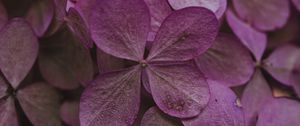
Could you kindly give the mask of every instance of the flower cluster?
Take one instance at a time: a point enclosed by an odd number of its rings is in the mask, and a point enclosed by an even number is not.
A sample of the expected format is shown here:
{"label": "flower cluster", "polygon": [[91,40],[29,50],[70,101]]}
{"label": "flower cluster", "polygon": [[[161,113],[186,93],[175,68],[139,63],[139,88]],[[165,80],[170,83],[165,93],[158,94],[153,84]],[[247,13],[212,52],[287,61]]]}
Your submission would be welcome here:
{"label": "flower cluster", "polygon": [[0,126],[300,126],[300,0],[146,0],[0,0]]}

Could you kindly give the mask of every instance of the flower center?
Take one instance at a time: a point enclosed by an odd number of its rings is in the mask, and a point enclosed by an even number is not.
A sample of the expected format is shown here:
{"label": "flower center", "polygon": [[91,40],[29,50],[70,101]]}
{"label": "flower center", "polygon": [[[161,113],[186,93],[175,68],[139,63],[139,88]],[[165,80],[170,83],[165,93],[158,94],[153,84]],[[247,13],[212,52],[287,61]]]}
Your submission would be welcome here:
{"label": "flower center", "polygon": [[140,63],[143,68],[147,67],[147,61],[145,60],[141,60]]}

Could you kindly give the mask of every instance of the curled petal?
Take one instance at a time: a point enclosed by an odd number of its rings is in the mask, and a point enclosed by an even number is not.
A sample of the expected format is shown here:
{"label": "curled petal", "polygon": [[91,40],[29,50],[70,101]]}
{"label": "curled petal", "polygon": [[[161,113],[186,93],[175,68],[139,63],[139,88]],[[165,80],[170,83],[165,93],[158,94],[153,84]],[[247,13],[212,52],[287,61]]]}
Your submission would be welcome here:
{"label": "curled petal", "polygon": [[236,103],[236,102],[238,98],[237,97],[231,89],[223,85],[217,83],[213,81],[209,81],[210,90],[211,94],[210,100],[207,107],[196,117],[191,119],[183,119],[182,121],[184,125],[185,126],[243,126],[245,125],[244,118],[244,114],[242,110]]}
{"label": "curled petal", "polygon": [[252,52],[255,57],[257,61],[260,61],[263,54],[265,50],[267,42],[267,37],[265,33],[257,31],[249,25],[245,23],[241,20],[229,9],[228,11],[227,9],[226,15],[227,21],[229,25],[235,34],[248,49]]}
{"label": "curled petal", "polygon": [[170,15],[166,18],[156,36],[151,49],[149,55],[147,59],[150,61],[184,61],[189,60],[198,56],[206,51],[212,44],[214,40],[217,35],[218,29],[218,21],[214,14],[209,10],[204,8],[198,7],[191,7],[175,11]]}
{"label": "curled petal", "polygon": [[258,113],[264,106],[266,104],[273,98],[271,90],[268,84],[264,78],[260,70],[258,68],[253,76],[253,77],[248,84],[245,89],[242,95],[242,101],[241,99],[242,104],[245,114],[246,126],[254,126],[256,123],[258,115]]}
{"label": "curled petal", "polygon": [[240,42],[237,38],[231,35],[227,34],[222,34],[222,33],[218,35],[218,36],[212,47],[208,49],[205,53],[196,58],[195,59],[196,62],[201,71],[210,79],[218,82],[227,86],[235,86],[239,85],[244,84],[250,79],[254,71],[254,63],[252,59],[251,55],[247,49]]}
{"label": "curled petal", "polygon": [[84,91],[81,97],[80,106],[80,120],[81,126],[96,126],[100,125],[107,126],[127,126],[132,125],[136,117],[135,117],[138,113],[140,102],[140,87],[141,89],[140,82],[140,72],[139,67],[135,67],[126,70],[107,73],[103,74],[99,76],[90,84],[87,87]]}
{"label": "curled petal", "polygon": [[25,87],[21,89],[17,92],[17,98],[25,114],[31,122],[33,125],[40,126],[62,126],[62,124],[60,120],[59,112],[60,100],[61,98],[58,92],[52,87],[47,84],[42,82],[38,82]]}
{"label": "curled petal", "polygon": [[144,115],[141,123],[141,126],[181,126],[180,123],[179,123],[174,119],[160,111],[157,107],[152,107],[148,109]]}
{"label": "curled petal", "polygon": [[240,17],[256,28],[263,31],[270,31],[281,27],[285,25],[289,17],[290,13],[289,1],[287,0],[262,0],[264,1],[258,0],[233,0],[233,4],[237,13],[238,13],[239,17]]}
{"label": "curled petal", "polygon": [[148,77],[152,95],[155,102],[160,109],[164,112],[172,116],[183,118],[187,118],[197,116],[206,106],[209,100],[210,95],[209,92],[209,88],[206,81],[201,72],[197,69],[196,65],[188,63],[181,63],[183,64],[163,65],[150,65],[146,70]]}
{"label": "curled petal", "polygon": [[187,7],[197,6],[200,7],[204,7],[210,10],[215,13],[216,16],[220,19],[223,15],[226,9],[227,4],[227,0],[168,0],[171,6],[176,10],[181,9]]}
{"label": "curled petal", "polygon": [[256,126],[296,126],[300,124],[300,119],[299,121],[300,113],[300,106],[299,102],[283,98],[278,98],[280,99],[275,99],[271,102],[268,103],[259,113],[259,117]]}
{"label": "curled petal", "polygon": [[297,62],[300,58],[300,48],[297,47],[292,45],[284,45],[286,46],[282,46],[275,50],[264,62],[264,67],[274,78],[282,83],[287,85],[291,85],[292,82],[291,82],[294,72],[293,74],[294,67]]}
{"label": "curled petal", "polygon": [[19,18],[15,18],[10,21],[0,32],[0,68],[6,78],[14,88],[17,88],[20,83],[26,76],[32,67],[36,59],[38,52],[39,48],[38,41],[37,37],[34,34],[29,24],[23,19]]}
{"label": "curled petal", "polygon": [[90,24],[90,28],[93,39],[98,47],[105,52],[111,55],[121,58],[137,61],[139,61],[143,59],[146,41],[150,27],[150,16],[149,11],[144,1],[142,0],[98,0],[95,7],[91,17]]}

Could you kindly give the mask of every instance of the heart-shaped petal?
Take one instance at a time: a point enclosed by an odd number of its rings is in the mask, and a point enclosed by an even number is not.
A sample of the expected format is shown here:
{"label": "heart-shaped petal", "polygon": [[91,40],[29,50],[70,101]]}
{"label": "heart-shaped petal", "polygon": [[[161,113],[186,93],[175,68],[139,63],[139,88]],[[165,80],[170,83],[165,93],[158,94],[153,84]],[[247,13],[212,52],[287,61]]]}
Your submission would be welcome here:
{"label": "heart-shaped petal", "polygon": [[151,49],[148,57],[148,61],[184,61],[189,60],[198,56],[203,53],[211,46],[217,35],[218,29],[218,21],[214,14],[209,10],[204,8],[198,7],[191,7],[175,11],[170,15],[166,18],[156,36]]}
{"label": "heart-shaped petal", "polygon": [[18,91],[17,94],[17,98],[25,114],[31,122],[33,125],[40,126],[62,126],[62,122],[60,121],[59,110],[60,102],[61,98],[58,92],[52,87],[45,83],[41,82],[37,82],[30,85],[26,86]]}
{"label": "heart-shaped petal", "polygon": [[147,6],[143,0],[97,0],[93,11],[90,22],[90,28],[93,39],[98,47],[105,52],[111,55],[121,58],[137,61],[139,61],[143,59],[146,41],[150,27],[150,15]]}
{"label": "heart-shaped petal", "polygon": [[96,126],[100,125],[107,126],[127,126],[132,125],[135,119],[139,109],[140,101],[140,92],[141,84],[140,76],[141,76],[139,67],[135,67],[128,69],[124,70],[110,73],[106,73],[97,77],[91,84],[89,84],[82,94],[80,104],[80,120],[81,126]]}
{"label": "heart-shaped petal", "polygon": [[10,21],[9,22],[0,32],[0,68],[6,78],[14,88],[17,88],[20,83],[26,76],[28,72],[29,72],[35,61],[38,53],[39,48],[38,41],[37,37],[34,35],[33,31],[28,23],[23,19],[19,18],[15,18]]}
{"label": "heart-shaped petal", "polygon": [[160,109],[164,112],[172,116],[183,118],[187,118],[197,116],[206,106],[209,100],[210,95],[209,92],[209,88],[205,79],[202,74],[197,68],[195,64],[191,63],[176,64],[160,65],[159,64],[153,65],[149,65],[146,70],[148,77],[152,95],[155,102]]}
{"label": "heart-shaped petal", "polygon": [[199,56],[200,57],[195,58],[195,60],[198,66],[205,76],[210,79],[218,82],[227,86],[235,86],[239,85],[244,84],[250,79],[254,71],[254,62],[252,59],[251,55],[247,49],[241,43],[237,38],[232,35],[228,34],[220,33],[214,43],[212,47],[207,50],[204,54]]}

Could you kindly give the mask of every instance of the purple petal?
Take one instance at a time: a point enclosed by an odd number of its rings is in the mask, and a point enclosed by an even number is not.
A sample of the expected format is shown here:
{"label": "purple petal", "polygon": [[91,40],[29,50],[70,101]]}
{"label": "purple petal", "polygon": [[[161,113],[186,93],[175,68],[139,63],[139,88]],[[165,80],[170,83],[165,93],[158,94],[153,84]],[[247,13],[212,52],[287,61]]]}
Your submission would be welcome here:
{"label": "purple petal", "polygon": [[17,98],[25,114],[31,122],[33,125],[40,126],[61,126],[62,124],[60,120],[59,114],[60,96],[58,92],[47,84],[42,82],[38,82],[25,87],[17,92]]}
{"label": "purple petal", "polygon": [[42,75],[47,82],[56,87],[63,89],[74,89],[81,85],[79,84],[85,85],[92,80],[94,73],[92,58],[91,58],[89,50],[83,47],[79,42],[76,37],[75,37],[68,31],[62,31],[61,33],[56,35],[45,41],[41,44],[41,48],[39,57],[38,62],[39,60],[39,67]]}
{"label": "purple petal", "polygon": [[[66,15],[65,7],[66,9],[67,0],[53,0],[54,2],[54,7],[55,5],[54,12],[54,13],[52,21],[49,26],[47,31],[44,36],[50,36],[57,32],[60,29],[64,22],[64,19]],[[86,0],[82,0],[80,1],[84,1]]]}
{"label": "purple petal", "polygon": [[139,61],[143,59],[144,52],[147,36],[150,29],[150,18],[149,11],[146,5],[143,0],[99,0],[96,2],[97,6],[94,9],[91,19],[91,24],[90,25],[92,37],[98,47],[105,52],[114,56],[121,58],[137,61]]}
{"label": "purple petal", "polygon": [[107,126],[127,126],[132,125],[137,114],[139,109],[140,101],[140,87],[141,89],[140,80],[140,71],[138,67],[134,67],[127,70],[104,74],[95,79],[93,83],[89,84],[87,88],[84,91],[81,97],[80,106],[80,120],[81,126],[96,126],[100,125]]}
{"label": "purple petal", "polygon": [[271,102],[270,102],[260,111],[258,121],[256,125],[257,126],[298,126],[300,123],[299,116],[300,118],[300,104],[299,102],[283,98],[278,98],[280,99],[275,99]]}
{"label": "purple petal", "polygon": [[39,48],[38,41],[31,28],[29,24],[24,20],[20,18],[15,18],[10,21],[0,32],[0,68],[6,78],[15,89],[25,77],[30,70],[34,63],[36,59],[38,52]]}
{"label": "purple petal", "polygon": [[6,24],[8,20],[8,16],[6,10],[6,9],[3,4],[1,0],[0,3],[0,29]]}
{"label": "purple petal", "polygon": [[236,17],[234,13],[229,9],[226,13],[227,22],[235,34],[241,41],[254,55],[257,61],[260,61],[263,54],[265,50],[267,42],[267,38],[266,34],[258,31],[253,28],[249,25],[245,23]]}
{"label": "purple petal", "polygon": [[54,5],[53,0],[37,0],[39,1],[32,2],[32,4],[28,12],[27,11],[26,19],[32,26],[35,32],[38,37],[42,37],[47,30],[47,29],[50,24],[54,14]]}
{"label": "purple petal", "polygon": [[243,126],[245,125],[244,118],[244,114],[241,108],[236,105],[237,97],[231,89],[223,85],[219,84],[215,82],[209,82],[210,89],[211,95],[210,100],[207,107],[202,111],[200,115],[195,118],[189,119],[184,120],[182,121],[185,126]]}
{"label": "purple petal", "polygon": [[171,6],[176,10],[188,7],[196,6],[197,7],[204,7],[210,10],[215,13],[216,16],[220,19],[223,15],[226,9],[227,4],[227,0],[168,0]]}
{"label": "purple petal", "polygon": [[79,117],[79,102],[77,101],[65,101],[60,108],[60,116],[64,122],[70,126],[80,126]]}
{"label": "purple petal", "polygon": [[90,24],[90,20],[89,17],[90,19],[92,12],[95,10],[93,9],[95,5],[96,6],[97,6],[96,3],[97,0],[78,0],[76,4],[75,5],[76,10],[78,10],[82,15],[84,20]]}
{"label": "purple petal", "polygon": [[171,14],[172,10],[169,5],[167,1],[168,0],[144,0],[146,3],[149,9],[151,18],[151,30],[148,36],[148,41],[154,41],[154,40],[156,33],[159,29],[162,23],[169,14]]}
{"label": "purple petal", "polygon": [[246,126],[253,126],[256,124],[258,113],[269,100],[272,99],[272,94],[271,90],[259,69],[257,69],[251,80],[246,87],[243,93],[241,102],[244,109],[246,124]]}
{"label": "purple petal", "polygon": [[97,62],[100,73],[110,72],[112,71],[119,70],[125,68],[126,68],[126,64],[124,59],[121,59],[108,54],[99,49],[97,49]]}
{"label": "purple petal", "polygon": [[87,25],[84,20],[81,16],[79,12],[75,9],[71,7],[68,12],[67,20],[67,24],[72,32],[77,36],[82,44],[87,48],[92,48],[93,46],[93,39],[92,41],[91,36],[88,28]]}
{"label": "purple petal", "polygon": [[218,21],[215,16],[212,12],[204,8],[198,7],[191,7],[175,11],[170,15],[167,18],[162,25],[153,43],[153,46],[150,51],[149,55],[147,59],[150,61],[182,61],[191,59],[205,52],[212,44],[214,40],[217,35],[218,29]]}
{"label": "purple petal", "polygon": [[6,99],[0,99],[0,125],[3,126],[19,126],[18,119],[15,106],[15,102],[13,98],[14,97],[9,97]]}
{"label": "purple petal", "polygon": [[197,69],[196,65],[192,64],[183,64],[163,65],[150,65],[146,70],[149,78],[149,82],[151,90],[151,93],[155,102],[160,109],[164,112],[172,116],[183,118],[187,118],[197,116],[206,106],[209,100],[210,95],[209,92],[209,88],[206,81],[203,76],[201,72]]}
{"label": "purple petal", "polygon": [[5,81],[3,77],[0,75],[0,99],[1,99],[6,96],[7,96],[8,85]]}
{"label": "purple petal", "polygon": [[284,45],[286,46],[282,46],[275,50],[264,62],[264,67],[274,78],[282,83],[287,85],[291,85],[291,78],[293,73],[293,69],[297,61],[297,59],[300,59],[300,48],[290,45]]}
{"label": "purple petal", "polygon": [[235,86],[239,85],[244,84],[250,79],[254,71],[254,62],[252,59],[251,55],[247,49],[240,42],[237,38],[229,34],[226,34],[220,33],[214,43],[212,47],[208,49],[209,50],[195,59],[195,60],[198,66],[203,73],[210,79],[218,82],[227,86]]}
{"label": "purple petal", "polygon": [[300,0],[292,0],[292,1],[298,10],[300,11]]}
{"label": "purple petal", "polygon": [[239,17],[240,17],[256,28],[263,31],[270,31],[280,27],[284,26],[287,21],[289,17],[290,13],[289,1],[287,0],[237,0],[233,0],[233,4],[237,13],[238,13]]}
{"label": "purple petal", "polygon": [[148,109],[144,115],[141,123],[141,126],[182,126],[177,122],[176,121],[176,120],[170,117],[162,112],[156,107],[152,107]]}

